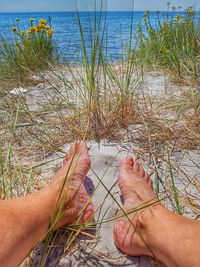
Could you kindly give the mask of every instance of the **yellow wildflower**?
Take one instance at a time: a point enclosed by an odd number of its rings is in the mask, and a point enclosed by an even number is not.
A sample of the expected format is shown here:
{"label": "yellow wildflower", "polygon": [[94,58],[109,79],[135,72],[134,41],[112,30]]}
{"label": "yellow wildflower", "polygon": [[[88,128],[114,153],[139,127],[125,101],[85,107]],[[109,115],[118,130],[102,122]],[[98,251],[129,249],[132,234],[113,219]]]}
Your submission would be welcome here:
{"label": "yellow wildflower", "polygon": [[36,26],[37,30],[37,32],[42,30],[43,28],[44,27],[40,24]]}
{"label": "yellow wildflower", "polygon": [[28,19],[31,21],[29,22],[34,22],[36,20],[33,18]]}
{"label": "yellow wildflower", "polygon": [[30,27],[28,32],[29,34],[33,34],[33,33],[37,32],[37,28],[33,26],[31,27]]}
{"label": "yellow wildflower", "polygon": [[177,15],[175,18],[176,21],[179,21],[181,17],[181,15]]}
{"label": "yellow wildflower", "polygon": [[42,31],[40,30],[46,29],[49,27],[44,24],[40,24],[36,26],[37,30],[38,31]]}
{"label": "yellow wildflower", "polygon": [[19,20],[19,18],[14,19],[18,22]]}
{"label": "yellow wildflower", "polygon": [[47,21],[43,19],[40,19],[40,24],[46,25],[47,23]]}
{"label": "yellow wildflower", "polygon": [[189,15],[195,15],[195,10],[191,9],[188,9],[187,12]]}
{"label": "yellow wildflower", "polygon": [[165,46],[164,48],[163,46],[162,53],[166,55],[169,53],[169,48],[168,50]]}
{"label": "yellow wildflower", "polygon": [[51,29],[47,30],[47,33],[49,37],[51,37],[53,33],[53,31],[54,30]]}

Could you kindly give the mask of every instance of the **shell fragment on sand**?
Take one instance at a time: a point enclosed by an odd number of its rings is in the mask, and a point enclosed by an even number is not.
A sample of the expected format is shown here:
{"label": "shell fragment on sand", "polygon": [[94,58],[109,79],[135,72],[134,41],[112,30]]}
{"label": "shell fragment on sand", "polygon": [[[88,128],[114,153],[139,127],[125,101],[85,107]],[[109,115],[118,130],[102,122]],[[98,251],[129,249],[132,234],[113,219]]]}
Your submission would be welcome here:
{"label": "shell fragment on sand", "polygon": [[18,88],[14,88],[8,92],[12,95],[16,95],[16,96],[25,94],[27,91],[27,89],[20,87]]}

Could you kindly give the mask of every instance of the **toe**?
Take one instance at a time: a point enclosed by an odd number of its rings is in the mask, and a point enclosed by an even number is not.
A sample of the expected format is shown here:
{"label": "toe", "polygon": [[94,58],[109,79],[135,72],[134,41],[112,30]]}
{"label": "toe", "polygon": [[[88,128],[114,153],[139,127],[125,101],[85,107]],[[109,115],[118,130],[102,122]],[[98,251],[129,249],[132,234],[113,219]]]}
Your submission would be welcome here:
{"label": "toe", "polygon": [[82,141],[79,142],[80,149],[83,154],[85,153],[88,154],[88,148],[86,142]]}
{"label": "toe", "polygon": [[77,147],[76,143],[72,145],[71,146],[68,152],[67,152],[63,161],[63,164],[66,164],[67,162],[67,161],[71,160],[74,155],[76,152],[76,145]]}
{"label": "toe", "polygon": [[76,204],[80,206],[79,218],[79,222],[81,223],[92,222],[94,221],[94,207],[90,197],[87,192],[84,185],[82,183],[81,186],[79,190],[79,195],[80,193],[78,200],[80,202]]}
{"label": "toe", "polygon": [[84,212],[83,219],[83,221],[84,223],[89,222],[93,222],[94,220],[94,208],[92,203],[90,202],[87,206]]}
{"label": "toe", "polygon": [[127,157],[123,159],[122,159],[120,163],[120,172],[128,172],[133,170],[133,158],[131,157]]}
{"label": "toe", "polygon": [[149,175],[148,184],[153,190],[153,182],[151,178],[150,177]]}
{"label": "toe", "polygon": [[143,178],[145,177],[145,171],[143,167],[139,165],[139,177],[140,175],[142,179]]}
{"label": "toe", "polygon": [[87,144],[83,141],[80,141],[77,145],[77,156],[79,156],[81,160],[83,160],[89,164],[91,163],[90,160],[90,156],[89,156]]}
{"label": "toe", "polygon": [[135,160],[134,159],[133,170],[134,172],[138,174],[140,170],[140,168],[139,163]]}
{"label": "toe", "polygon": [[146,174],[146,173],[143,167],[135,160],[134,159],[133,170],[135,174],[136,174],[138,178],[145,178]]}
{"label": "toe", "polygon": [[145,174],[144,179],[148,182],[150,180],[150,176],[146,171]]}
{"label": "toe", "polygon": [[79,215],[80,217],[79,221],[81,222],[79,223],[84,223],[93,222],[94,220],[94,207],[91,201],[88,198],[88,201],[82,209]]}
{"label": "toe", "polygon": [[122,184],[126,183],[126,181],[130,179],[130,174],[132,173],[133,169],[133,158],[131,157],[127,157],[123,159],[120,162],[120,164],[118,172],[117,180],[119,187],[121,187],[120,184]]}

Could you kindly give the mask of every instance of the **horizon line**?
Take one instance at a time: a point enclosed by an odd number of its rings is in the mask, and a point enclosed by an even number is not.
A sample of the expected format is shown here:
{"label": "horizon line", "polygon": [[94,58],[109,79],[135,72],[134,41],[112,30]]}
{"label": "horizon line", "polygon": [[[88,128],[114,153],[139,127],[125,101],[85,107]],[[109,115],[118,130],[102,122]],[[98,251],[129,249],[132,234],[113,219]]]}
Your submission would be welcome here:
{"label": "horizon line", "polygon": [[[183,10],[153,10],[146,9],[144,10],[132,10],[134,11],[128,10],[122,10],[124,11],[116,10],[112,10],[100,11],[84,10],[79,11],[79,9],[78,12],[143,12],[144,12],[148,10],[151,12],[174,12],[172,13],[181,12],[185,12],[186,10],[187,9]],[[69,12],[77,12],[77,11],[73,10],[67,10],[69,11],[65,10],[64,11],[62,10],[57,10],[53,11],[53,10],[42,11],[38,11],[34,10],[35,11],[0,11],[0,13],[41,13],[58,12],[64,12],[62,13]],[[196,10],[194,11],[199,12],[200,10]]]}

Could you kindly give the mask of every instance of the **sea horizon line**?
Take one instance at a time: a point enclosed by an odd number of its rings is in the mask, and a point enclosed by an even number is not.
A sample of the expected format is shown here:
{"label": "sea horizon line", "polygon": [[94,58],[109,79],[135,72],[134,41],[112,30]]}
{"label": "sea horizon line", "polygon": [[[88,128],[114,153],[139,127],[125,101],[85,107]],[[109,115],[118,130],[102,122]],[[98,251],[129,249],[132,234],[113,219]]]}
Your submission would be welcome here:
{"label": "sea horizon line", "polygon": [[[52,10],[48,11],[0,11],[0,14],[5,13],[53,13],[76,13],[78,12],[73,10],[65,11],[61,11],[57,10],[55,11]],[[120,11],[120,10],[102,11],[85,11],[87,10],[81,11],[77,11],[80,13],[89,13],[102,12],[109,13],[116,12],[120,13],[131,12],[146,12],[147,10],[147,9],[145,10],[136,10],[130,11],[132,10],[126,10]],[[151,12],[164,12],[175,13],[186,12],[186,10],[178,10],[174,11],[170,10],[148,10]],[[195,10],[196,12],[200,12],[200,10]]]}

